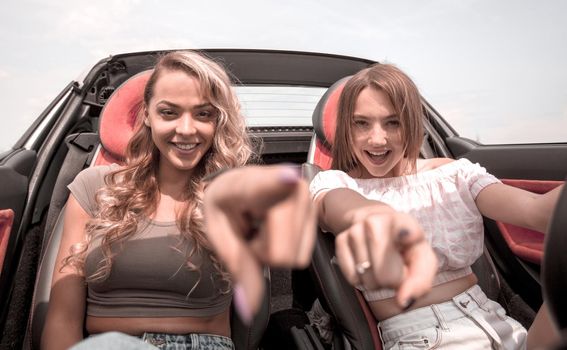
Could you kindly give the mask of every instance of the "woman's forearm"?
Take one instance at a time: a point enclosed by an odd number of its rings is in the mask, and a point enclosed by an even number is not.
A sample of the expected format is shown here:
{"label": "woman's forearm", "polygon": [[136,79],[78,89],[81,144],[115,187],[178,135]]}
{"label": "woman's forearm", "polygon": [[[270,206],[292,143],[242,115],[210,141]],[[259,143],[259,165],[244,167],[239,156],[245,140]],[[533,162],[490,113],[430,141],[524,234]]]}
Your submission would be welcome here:
{"label": "woman's forearm", "polygon": [[564,185],[562,185],[546,193],[541,195],[535,200],[536,204],[534,206],[534,219],[533,228],[541,232],[547,232],[549,224],[559,197]]}
{"label": "woman's forearm", "polygon": [[47,316],[41,339],[41,349],[52,350],[67,349],[69,348],[83,339],[83,322],[74,320],[72,320],[56,310],[50,310]]}
{"label": "woman's forearm", "polygon": [[354,223],[362,219],[372,213],[384,213],[393,212],[393,209],[388,205],[381,202],[367,199],[358,193],[352,190],[344,188],[331,190],[321,195],[319,201],[319,220],[321,225],[327,230],[336,233],[342,232],[348,228]]}

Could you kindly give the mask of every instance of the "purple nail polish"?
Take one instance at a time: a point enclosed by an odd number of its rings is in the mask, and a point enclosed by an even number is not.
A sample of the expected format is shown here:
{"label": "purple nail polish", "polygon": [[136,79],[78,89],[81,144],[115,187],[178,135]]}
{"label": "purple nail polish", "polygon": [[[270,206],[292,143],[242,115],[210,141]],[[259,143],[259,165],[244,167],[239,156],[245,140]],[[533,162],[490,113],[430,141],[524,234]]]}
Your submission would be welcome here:
{"label": "purple nail polish", "polygon": [[252,321],[252,313],[248,304],[244,290],[242,286],[237,283],[234,287],[234,293],[233,297],[235,309],[241,320],[245,325],[250,325]]}
{"label": "purple nail polish", "polygon": [[289,184],[293,184],[297,183],[300,179],[301,178],[300,173],[300,169],[297,167],[287,166],[283,168],[282,168],[279,173],[279,178],[282,183]]}
{"label": "purple nail polish", "polygon": [[414,298],[410,298],[404,303],[403,307],[403,311],[406,311],[415,303],[416,299]]}
{"label": "purple nail polish", "polygon": [[399,230],[397,240],[400,241],[404,240],[409,234],[410,233],[408,229],[404,228],[403,228]]}

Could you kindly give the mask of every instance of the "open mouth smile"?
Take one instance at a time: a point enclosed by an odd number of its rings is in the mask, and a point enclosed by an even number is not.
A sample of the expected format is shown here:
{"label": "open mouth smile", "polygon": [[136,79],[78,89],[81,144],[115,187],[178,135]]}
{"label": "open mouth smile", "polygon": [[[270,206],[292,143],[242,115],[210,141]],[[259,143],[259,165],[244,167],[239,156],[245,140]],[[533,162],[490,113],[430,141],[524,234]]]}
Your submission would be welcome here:
{"label": "open mouth smile", "polygon": [[170,142],[171,146],[172,145],[178,150],[182,152],[189,152],[196,148],[199,144],[197,143],[180,143]]}
{"label": "open mouth smile", "polygon": [[385,150],[380,152],[372,151],[365,151],[366,154],[371,161],[376,164],[380,164],[384,162],[387,157],[391,152],[390,150]]}

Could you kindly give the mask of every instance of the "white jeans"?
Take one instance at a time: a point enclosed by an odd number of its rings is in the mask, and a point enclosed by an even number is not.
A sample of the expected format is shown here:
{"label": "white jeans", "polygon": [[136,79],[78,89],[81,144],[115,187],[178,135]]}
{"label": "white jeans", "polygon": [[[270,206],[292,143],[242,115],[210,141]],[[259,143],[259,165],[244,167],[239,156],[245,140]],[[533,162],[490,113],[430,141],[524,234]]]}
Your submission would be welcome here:
{"label": "white jeans", "polygon": [[386,319],[378,324],[378,329],[381,334],[384,349],[507,349],[526,349],[527,330],[519,323],[506,315],[504,309],[497,303],[488,299],[479,286],[475,285],[466,291],[454,297],[451,301],[420,308]]}

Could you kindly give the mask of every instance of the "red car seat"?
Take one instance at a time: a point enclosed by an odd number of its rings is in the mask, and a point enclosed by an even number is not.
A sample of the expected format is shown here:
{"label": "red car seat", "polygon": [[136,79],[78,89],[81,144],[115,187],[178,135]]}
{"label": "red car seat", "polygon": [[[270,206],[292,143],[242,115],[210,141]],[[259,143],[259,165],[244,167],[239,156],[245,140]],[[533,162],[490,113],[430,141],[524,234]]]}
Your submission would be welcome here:
{"label": "red car seat", "polygon": [[[146,84],[151,74],[151,70],[145,70],[131,77],[120,85],[109,98],[101,112],[99,131],[100,144],[94,152],[93,160],[89,164],[98,165],[123,162],[128,141],[133,136],[137,114],[143,102],[143,92]],[[39,259],[39,264],[27,332],[24,344],[24,349],[39,349],[40,341],[45,319],[51,286],[52,273],[62,234],[63,228],[64,207],[57,215],[56,221],[53,226],[52,232],[46,232],[42,252]],[[269,278],[269,270],[265,270],[267,289],[267,293],[259,313],[255,318],[251,326],[244,325],[233,311],[231,315],[231,322],[232,336],[236,349],[252,350],[258,348],[262,336],[267,326],[270,313]],[[54,191],[65,191],[66,181],[57,181],[65,184],[60,188],[56,187]],[[68,164],[67,160],[74,157],[67,157],[63,166],[76,167],[76,164]]]}
{"label": "red car seat", "polygon": [[142,106],[144,89],[152,71],[147,70],[134,75],[125,82],[110,96],[101,113],[99,131],[101,146],[99,152],[95,158],[95,165],[115,163],[121,163],[124,159],[127,145],[130,139],[133,135],[137,114]]}

